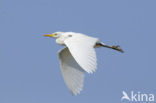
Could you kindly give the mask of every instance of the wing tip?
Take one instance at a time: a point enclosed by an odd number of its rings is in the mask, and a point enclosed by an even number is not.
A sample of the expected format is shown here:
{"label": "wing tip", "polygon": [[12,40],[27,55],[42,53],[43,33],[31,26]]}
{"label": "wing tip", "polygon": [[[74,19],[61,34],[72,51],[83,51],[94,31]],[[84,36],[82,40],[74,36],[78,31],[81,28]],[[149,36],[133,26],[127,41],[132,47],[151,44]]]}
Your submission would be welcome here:
{"label": "wing tip", "polygon": [[77,89],[73,91],[71,89],[70,91],[72,95],[72,96],[76,96],[80,94],[82,90],[83,86],[82,88]]}
{"label": "wing tip", "polygon": [[94,69],[89,69],[85,70],[87,73],[92,74],[95,72],[96,72],[97,68],[96,66]]}

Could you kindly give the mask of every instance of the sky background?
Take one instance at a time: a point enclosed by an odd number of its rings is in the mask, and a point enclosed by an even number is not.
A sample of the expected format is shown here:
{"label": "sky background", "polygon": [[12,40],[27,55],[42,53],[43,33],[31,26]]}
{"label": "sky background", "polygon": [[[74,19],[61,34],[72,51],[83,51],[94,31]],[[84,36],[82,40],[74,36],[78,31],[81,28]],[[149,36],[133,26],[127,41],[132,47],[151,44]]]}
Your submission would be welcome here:
{"label": "sky background", "polygon": [[[152,93],[156,95],[156,40],[156,0],[0,0],[0,103],[120,103],[123,89],[129,94],[131,91],[145,93]],[[60,69],[57,55],[57,51],[63,47],[57,45],[53,39],[43,37],[44,34],[56,32],[57,31],[70,31],[83,33],[98,38],[105,43],[111,45],[120,45],[126,53],[122,53],[105,48],[97,49],[98,63],[98,68],[95,74],[85,74],[84,88],[80,95],[76,96],[72,96],[66,87],[63,80]]]}

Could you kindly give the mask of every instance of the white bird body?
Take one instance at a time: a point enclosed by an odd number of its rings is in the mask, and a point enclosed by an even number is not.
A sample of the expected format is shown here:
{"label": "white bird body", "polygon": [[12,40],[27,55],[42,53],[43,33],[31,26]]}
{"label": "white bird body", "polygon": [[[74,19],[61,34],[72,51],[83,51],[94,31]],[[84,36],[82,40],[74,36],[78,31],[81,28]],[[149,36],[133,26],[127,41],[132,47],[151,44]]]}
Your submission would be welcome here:
{"label": "white bird body", "polygon": [[105,47],[114,49],[122,52],[118,46],[108,46],[102,43],[100,43],[98,39],[93,37],[90,37],[80,33],[68,32],[56,32],[52,34],[46,34],[45,36],[49,37],[53,37],[56,38],[56,43],[66,46],[65,48],[59,51],[59,57],[61,68],[62,74],[65,82],[67,86],[73,95],[75,95],[79,94],[83,87],[84,75],[84,71],[86,71],[88,73],[92,73],[96,71],[97,65],[97,60],[96,56],[95,47],[100,47],[104,46]]}
{"label": "white bird body", "polygon": [[60,44],[61,45],[65,45],[65,40],[69,39],[70,37],[71,39],[70,35],[71,37],[72,35],[72,40],[74,37],[74,40],[79,42],[81,40],[85,40],[90,38],[95,39],[97,39],[98,42],[98,39],[96,38],[90,37],[86,35],[80,33],[68,32],[56,32],[62,34],[59,38],[56,38],[56,43]]}

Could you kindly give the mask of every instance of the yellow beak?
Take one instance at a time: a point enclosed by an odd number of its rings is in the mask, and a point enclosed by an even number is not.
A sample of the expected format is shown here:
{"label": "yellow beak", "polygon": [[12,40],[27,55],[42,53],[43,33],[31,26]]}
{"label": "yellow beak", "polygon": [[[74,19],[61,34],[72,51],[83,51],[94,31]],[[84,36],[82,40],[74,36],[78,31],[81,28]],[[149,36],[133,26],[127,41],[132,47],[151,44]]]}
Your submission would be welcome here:
{"label": "yellow beak", "polygon": [[48,37],[54,37],[55,35],[55,33],[51,34],[46,34],[43,36]]}

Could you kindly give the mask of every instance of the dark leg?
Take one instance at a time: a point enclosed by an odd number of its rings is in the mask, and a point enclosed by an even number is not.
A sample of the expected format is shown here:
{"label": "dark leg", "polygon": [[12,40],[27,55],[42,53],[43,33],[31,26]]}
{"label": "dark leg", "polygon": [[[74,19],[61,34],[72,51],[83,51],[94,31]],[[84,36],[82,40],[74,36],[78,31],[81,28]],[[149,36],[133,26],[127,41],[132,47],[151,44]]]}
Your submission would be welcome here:
{"label": "dark leg", "polygon": [[112,46],[106,45],[102,43],[96,43],[97,46],[100,46],[113,49],[123,53],[124,51],[120,48],[121,47],[117,45],[117,46],[112,45],[114,46]]}

